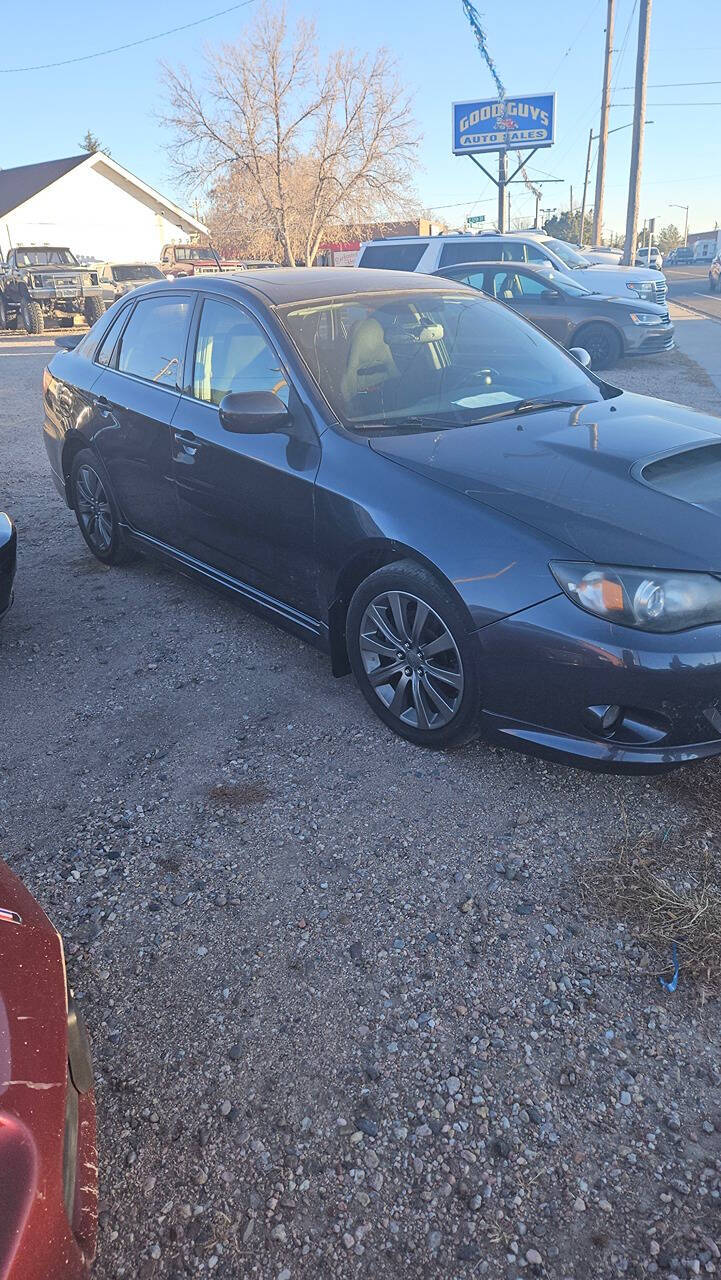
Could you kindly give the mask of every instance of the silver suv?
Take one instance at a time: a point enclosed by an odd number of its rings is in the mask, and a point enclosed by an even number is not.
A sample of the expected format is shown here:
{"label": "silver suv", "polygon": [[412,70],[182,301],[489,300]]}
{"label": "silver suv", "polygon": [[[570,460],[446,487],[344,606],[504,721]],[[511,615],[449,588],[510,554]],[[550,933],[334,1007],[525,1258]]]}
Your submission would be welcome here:
{"label": "silver suv", "polygon": [[361,245],[357,262],[358,267],[376,267],[433,273],[443,267],[465,262],[494,261],[522,261],[534,267],[544,266],[576,279],[592,292],[627,298],[631,295],[664,305],[666,301],[667,287],[664,275],[659,271],[636,267],[625,267],[612,264],[592,264],[568,243],[536,232],[498,234],[494,232],[477,234],[455,234],[426,237],[407,237],[369,241]]}

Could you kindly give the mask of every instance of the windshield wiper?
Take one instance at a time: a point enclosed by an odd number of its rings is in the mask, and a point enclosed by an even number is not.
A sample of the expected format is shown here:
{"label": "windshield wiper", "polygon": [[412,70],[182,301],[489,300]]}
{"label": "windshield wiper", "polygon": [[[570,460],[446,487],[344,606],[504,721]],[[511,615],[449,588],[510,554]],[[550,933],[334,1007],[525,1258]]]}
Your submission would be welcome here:
{"label": "windshield wiper", "polygon": [[484,422],[497,420],[508,417],[512,417],[522,414],[552,408],[577,408],[591,402],[564,400],[548,400],[526,399],[518,402],[514,405],[485,416],[479,420]]}
{"label": "windshield wiper", "polygon": [[352,425],[355,430],[369,431],[380,430],[391,432],[408,428],[430,431],[441,429],[451,429],[467,425],[465,422],[449,419],[440,415],[425,414],[400,417],[391,421],[353,423]]}

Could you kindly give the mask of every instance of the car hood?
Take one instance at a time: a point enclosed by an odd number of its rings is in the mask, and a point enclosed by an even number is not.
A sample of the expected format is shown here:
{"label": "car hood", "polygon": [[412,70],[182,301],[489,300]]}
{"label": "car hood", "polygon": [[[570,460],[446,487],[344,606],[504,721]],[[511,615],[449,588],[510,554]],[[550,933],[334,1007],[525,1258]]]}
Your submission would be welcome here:
{"label": "car hood", "polygon": [[586,558],[602,563],[721,572],[721,495],[721,482],[721,420],[663,401],[624,393],[612,399],[571,409],[551,409],[449,430],[375,437],[368,442],[376,452],[550,536]]}

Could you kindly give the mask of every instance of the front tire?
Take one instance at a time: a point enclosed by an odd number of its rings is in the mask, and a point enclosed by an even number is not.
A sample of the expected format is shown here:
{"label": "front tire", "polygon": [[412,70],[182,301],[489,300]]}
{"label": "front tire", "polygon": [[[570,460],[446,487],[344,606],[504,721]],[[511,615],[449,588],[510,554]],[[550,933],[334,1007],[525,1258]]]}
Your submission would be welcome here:
{"label": "front tire", "polygon": [[7,308],[4,297],[1,293],[0,295],[0,331],[5,331],[8,327],[8,317]]}
{"label": "front tire", "polygon": [[131,558],[120,523],[119,512],[111,491],[105,471],[97,455],[90,449],[81,449],[74,457],[71,470],[70,487],[72,502],[80,530],[87,545],[95,557],[106,565],[118,565]]}
{"label": "front tire", "polygon": [[606,323],[594,322],[583,327],[574,337],[571,345],[581,347],[588,351],[593,369],[605,369],[615,366],[621,359],[623,352],[622,342],[615,329]]}
{"label": "front tire", "polygon": [[22,322],[25,329],[28,334],[42,334],[45,328],[44,321],[44,317],[41,306],[36,302],[30,300],[26,300],[22,302],[21,310]]}
{"label": "front tire", "polygon": [[373,711],[396,733],[416,744],[440,749],[462,743],[478,733],[481,704],[480,649],[460,601],[425,568],[409,559],[379,569],[359,585],[351,600],[346,621],[346,639],[350,663],[358,685]]}
{"label": "front tire", "polygon": [[104,314],[106,308],[102,299],[95,296],[86,298],[84,306],[84,312],[88,325],[91,326]]}
{"label": "front tire", "polygon": [[717,291],[718,282],[714,280],[713,276],[709,273],[709,289],[712,293]]}

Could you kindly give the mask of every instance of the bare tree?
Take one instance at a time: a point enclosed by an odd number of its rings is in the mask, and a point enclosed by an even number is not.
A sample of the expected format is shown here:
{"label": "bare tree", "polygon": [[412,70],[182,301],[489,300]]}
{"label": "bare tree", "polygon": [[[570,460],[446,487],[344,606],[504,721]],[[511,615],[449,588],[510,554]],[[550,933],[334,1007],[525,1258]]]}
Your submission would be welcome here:
{"label": "bare tree", "polygon": [[265,8],[243,39],[207,55],[205,85],[199,89],[185,69],[164,68],[168,106],[165,118],[175,134],[169,151],[186,186],[213,188],[226,207],[233,191],[238,199],[237,220],[247,217],[252,225],[263,218],[287,264],[313,263],[326,227],[344,222],[354,223],[408,210],[418,140],[408,98],[398,80],[394,61],[384,48],[369,56],[340,49],[321,65],[314,24],[302,21],[290,32],[284,12]]}

